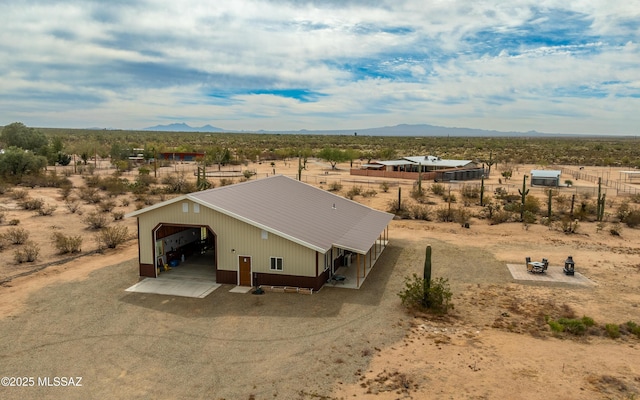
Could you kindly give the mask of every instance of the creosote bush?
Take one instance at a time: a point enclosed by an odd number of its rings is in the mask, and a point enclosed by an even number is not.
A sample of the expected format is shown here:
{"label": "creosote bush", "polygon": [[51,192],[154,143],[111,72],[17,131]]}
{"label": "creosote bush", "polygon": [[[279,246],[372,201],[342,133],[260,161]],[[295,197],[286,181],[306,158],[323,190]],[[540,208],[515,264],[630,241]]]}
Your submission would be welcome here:
{"label": "creosote bush", "polygon": [[336,192],[341,190],[343,186],[342,185],[341,183],[337,182],[333,182],[328,185],[328,189],[327,190],[331,192]]}
{"label": "creosote bush", "polygon": [[116,206],[116,202],[113,200],[102,200],[98,205],[98,209],[103,212],[111,212]]}
{"label": "creosote bush", "polygon": [[50,216],[54,213],[58,206],[54,205],[46,204],[37,210],[39,216]]}
{"label": "creosote bush", "polygon": [[[450,310],[454,308],[453,304],[451,303],[452,293],[447,279],[441,277],[434,279],[428,285],[423,277],[419,277],[415,272],[411,277],[405,277],[405,286],[403,290],[398,293],[402,303],[406,307],[413,310],[429,311],[438,314],[446,314]],[[428,305],[428,307],[425,307],[425,298]]]}
{"label": "creosote bush", "polygon": [[105,227],[108,223],[107,216],[102,213],[91,212],[83,218],[83,222],[91,229],[101,229]]}
{"label": "creosote bush", "polygon": [[430,186],[430,190],[436,195],[443,195],[445,192],[445,186],[439,183],[436,183]]}
{"label": "creosote bush", "polygon": [[39,253],[39,246],[35,242],[31,241],[27,241],[21,248],[17,249],[14,253],[14,259],[17,263],[32,262],[36,261],[38,257]]}
{"label": "creosote bush", "polygon": [[44,200],[39,198],[37,199],[26,197],[20,203],[20,205],[23,209],[28,210],[38,211],[39,210],[44,206]]}
{"label": "creosote bush", "polygon": [[13,200],[17,200],[18,201],[26,199],[28,197],[28,193],[27,190],[21,189],[15,189],[11,191],[11,195],[10,195]]}
{"label": "creosote bush", "polygon": [[19,245],[23,244],[27,241],[29,237],[29,233],[23,228],[15,228],[11,227],[13,228],[9,228],[5,234],[6,237],[9,242],[15,245]]}
{"label": "creosote bush", "polygon": [[357,186],[353,186],[345,195],[347,198],[352,200],[357,196],[362,194],[362,188],[363,187],[355,185]]}
{"label": "creosote bush", "polygon": [[115,249],[119,245],[125,243],[129,238],[129,231],[127,227],[123,225],[115,225],[117,226],[106,227],[101,229],[97,237],[98,242],[100,248],[108,248]]}
{"label": "creosote bush", "polygon": [[76,253],[81,251],[82,239],[80,235],[77,236],[65,235],[59,232],[54,232],[52,241],[54,246],[59,254]]}

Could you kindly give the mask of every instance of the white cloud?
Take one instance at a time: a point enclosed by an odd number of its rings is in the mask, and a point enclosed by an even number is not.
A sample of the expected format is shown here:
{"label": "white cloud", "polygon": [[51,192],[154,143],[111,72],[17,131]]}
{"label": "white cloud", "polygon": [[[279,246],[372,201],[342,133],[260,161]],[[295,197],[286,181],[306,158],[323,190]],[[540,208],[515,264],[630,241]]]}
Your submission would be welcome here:
{"label": "white cloud", "polygon": [[[55,3],[34,0],[0,4],[0,87],[0,124],[21,120],[27,124],[45,126],[141,128],[174,119],[207,122],[230,129],[351,129],[400,123],[423,123],[525,131],[533,129],[556,132],[633,133],[640,122],[636,111],[640,103],[640,48],[640,5],[636,2],[529,0],[469,2],[465,0],[430,2],[412,0],[388,2],[349,1],[345,2],[241,1],[226,2],[161,0],[125,3],[59,1]],[[276,91],[290,89],[312,92],[312,101]]]}

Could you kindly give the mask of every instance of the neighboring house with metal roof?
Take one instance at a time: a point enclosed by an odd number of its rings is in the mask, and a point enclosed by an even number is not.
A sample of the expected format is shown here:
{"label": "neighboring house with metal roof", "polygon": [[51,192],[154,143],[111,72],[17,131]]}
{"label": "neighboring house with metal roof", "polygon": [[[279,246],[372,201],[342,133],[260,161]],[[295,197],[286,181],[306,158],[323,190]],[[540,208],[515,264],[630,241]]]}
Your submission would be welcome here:
{"label": "neighboring house with metal roof", "polygon": [[531,185],[538,186],[553,186],[555,187],[560,186],[560,180],[561,170],[531,170]]}
{"label": "neighboring house with metal roof", "polygon": [[442,159],[439,157],[427,155],[429,156],[415,156],[405,157],[395,160],[389,160],[377,161],[365,164],[359,169],[351,169],[351,175],[359,175],[391,178],[412,179],[417,179],[419,170],[422,172],[422,179],[441,181],[479,179],[485,174],[484,167],[478,167],[476,163],[470,160],[460,160]]}
{"label": "neighboring house with metal roof", "polygon": [[210,254],[208,261],[218,283],[236,284],[242,286],[272,285],[318,289],[332,277],[337,268],[354,262],[356,287],[360,285],[387,243],[388,235],[387,227],[393,216],[285,176],[277,175],[272,177],[186,194],[125,215],[138,218],[139,267],[141,276],[157,277],[158,267],[194,253]]}

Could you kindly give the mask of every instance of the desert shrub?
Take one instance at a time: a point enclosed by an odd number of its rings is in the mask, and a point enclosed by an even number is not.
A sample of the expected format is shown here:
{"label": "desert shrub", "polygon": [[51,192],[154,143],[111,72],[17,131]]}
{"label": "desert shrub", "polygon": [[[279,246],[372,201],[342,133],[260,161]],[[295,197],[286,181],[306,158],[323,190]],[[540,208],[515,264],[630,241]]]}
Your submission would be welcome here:
{"label": "desert shrub", "polygon": [[446,194],[443,194],[442,197],[443,201],[450,203],[455,203],[457,200],[455,193],[450,193]]}
{"label": "desert shrub", "polygon": [[36,211],[38,211],[38,215],[43,216],[51,216],[57,208],[57,206],[55,205],[46,204],[41,207],[41,208]]}
{"label": "desert shrub", "polygon": [[112,200],[102,200],[98,205],[98,209],[103,212],[111,212],[116,206],[116,202]]}
{"label": "desert shrub", "polygon": [[639,226],[640,224],[640,210],[638,209],[633,209],[628,212],[622,221],[623,222],[629,227],[631,228],[635,228]]}
{"label": "desert shrub", "polygon": [[256,172],[251,170],[244,170],[242,173],[245,179],[248,180],[253,176],[256,175]]}
{"label": "desert shrub", "polygon": [[422,202],[422,201],[426,194],[424,188],[422,188],[417,185],[414,185],[410,193],[410,197],[420,202]]}
{"label": "desert shrub", "polygon": [[605,325],[605,330],[607,334],[610,338],[616,339],[620,337],[621,336],[620,329],[619,325],[610,323]]}
{"label": "desert shrub", "polygon": [[4,223],[4,222],[6,218],[6,213],[4,211],[0,211],[0,224]]}
{"label": "desert shrub", "polygon": [[14,259],[17,263],[32,262],[36,261],[38,257],[40,251],[39,247],[35,242],[31,241],[27,241],[21,248],[17,249],[14,253]]}
{"label": "desert shrub", "polygon": [[89,204],[98,204],[102,200],[102,196],[100,193],[98,188],[94,187],[80,187],[79,190],[79,197],[84,201]]}
{"label": "desert shrub", "polygon": [[453,217],[455,222],[461,224],[462,226],[466,226],[469,224],[471,217],[471,212],[468,210],[464,208],[460,207],[460,208],[455,209]]}
{"label": "desert shrub", "polygon": [[587,220],[591,216],[595,216],[596,212],[596,204],[593,202],[582,201],[574,210],[574,218],[575,218],[581,221]]}
{"label": "desert shrub", "polygon": [[539,199],[536,197],[532,195],[527,195],[525,198],[524,210],[529,212],[535,214],[539,212],[541,207],[541,203]]}
{"label": "desert shrub", "polygon": [[14,200],[18,201],[26,199],[28,197],[28,193],[27,190],[21,189],[15,189],[11,191],[11,198]]}
{"label": "desert shrub", "polygon": [[59,190],[60,192],[60,194],[63,200],[67,200],[71,194],[72,192],[73,186],[70,184],[64,184],[66,185],[62,185]]}
{"label": "desert shrub", "polygon": [[125,243],[129,238],[129,232],[127,227],[123,225],[117,225],[115,226],[102,228],[99,233],[97,237],[99,247],[104,248],[104,247],[114,249],[119,245]]}
{"label": "desert shrub", "polygon": [[393,199],[388,202],[387,207],[388,212],[392,213],[403,218],[405,218],[409,217],[409,210],[406,201],[402,202],[398,205],[398,199]]}
{"label": "desert shrub", "polygon": [[180,174],[178,175],[169,175],[163,178],[161,182],[165,187],[165,191],[169,193],[187,193],[194,192],[196,189],[195,184],[187,180],[185,174]]}
{"label": "desert shrub", "polygon": [[547,322],[552,332],[558,333],[562,333],[564,330],[564,326],[560,323],[554,320],[548,320]]}
{"label": "desert shrub", "polygon": [[587,328],[595,326],[595,322],[592,317],[583,316],[581,319],[582,322]]}
{"label": "desert shrub", "polygon": [[630,198],[630,201],[636,203],[640,203],[640,193],[635,193],[637,194],[633,194]]}
{"label": "desert shrub", "polygon": [[82,240],[83,240],[81,236],[67,236],[60,232],[54,232],[52,242],[59,254],[76,253],[81,251]]}
{"label": "desert shrub", "polygon": [[408,214],[410,218],[418,220],[430,221],[432,220],[431,213],[431,207],[421,204],[413,204],[408,207]]}
{"label": "desert shrub", "polygon": [[158,180],[156,178],[148,174],[142,174],[144,175],[139,175],[135,178],[134,185],[139,186],[149,187],[151,184],[155,184]]}
{"label": "desert shrub", "polygon": [[580,220],[576,219],[573,220],[568,217],[566,217],[559,221],[560,229],[563,232],[569,234],[573,233],[577,233],[577,232],[579,225],[579,221]]}
{"label": "desert shrub", "polygon": [[101,229],[107,226],[108,223],[107,216],[102,213],[91,212],[83,218],[83,222],[91,229]]}
{"label": "desert shrub", "polygon": [[79,210],[80,206],[79,202],[75,201],[71,201],[67,200],[66,202],[65,200],[65,206],[69,211],[70,213],[74,214]]}
{"label": "desert shrub", "polygon": [[498,210],[492,213],[491,218],[490,216],[491,225],[495,225],[503,223],[510,222],[513,218],[513,213],[503,209],[504,210]]}
{"label": "desert shrub", "polygon": [[20,220],[18,219],[12,219],[7,223],[12,226],[16,226],[20,224]]}
{"label": "desert shrub", "polygon": [[535,223],[537,218],[535,213],[532,212],[528,210],[525,210],[523,213],[523,221],[521,221],[528,224],[532,224]]}
{"label": "desert shrub", "polygon": [[113,176],[109,176],[101,180],[99,187],[102,190],[107,192],[112,197],[124,194],[129,190],[128,180]]}
{"label": "desert shrub", "polygon": [[220,180],[220,186],[227,186],[231,185],[235,183],[232,179],[223,178],[221,179]]}
{"label": "desert shrub", "polygon": [[6,235],[4,234],[0,234],[0,251],[2,251],[9,246],[10,243]]}
{"label": "desert shrub", "polygon": [[127,198],[123,198],[122,200],[121,198],[121,206],[124,207],[125,207],[129,206],[130,202],[131,201]]}
{"label": "desert shrub", "polygon": [[453,222],[454,220],[455,214],[455,210],[445,206],[436,209],[435,213],[436,215],[436,220],[442,222]]}
{"label": "desert shrub", "polygon": [[398,294],[403,305],[409,309],[422,310],[427,310],[437,314],[445,314],[451,309],[453,309],[453,304],[451,303],[452,293],[447,279],[441,277],[431,280],[430,284],[423,278],[414,273],[411,277],[405,277],[405,287]]}
{"label": "desert shrub", "polygon": [[439,183],[435,183],[430,186],[430,190],[436,195],[443,195],[445,192],[445,186]]}
{"label": "desert shrub", "polygon": [[114,221],[118,221],[123,219],[125,213],[122,211],[115,211],[117,212],[113,212],[112,216],[113,214]]}
{"label": "desert shrub", "polygon": [[92,175],[84,178],[86,186],[92,188],[99,188],[101,184],[102,178],[98,175]]}
{"label": "desert shrub", "polygon": [[355,196],[363,194],[362,193],[362,188],[359,186],[353,186],[345,195],[346,198],[353,199]]}
{"label": "desert shrub", "polygon": [[63,185],[70,185],[71,183],[67,178],[58,176],[54,171],[48,174],[33,174],[23,175],[21,178],[21,183],[24,185],[32,188],[37,187],[51,187],[55,188],[60,187]]}
{"label": "desert shrub", "polygon": [[29,232],[22,228],[12,228],[14,227],[8,229],[5,235],[9,242],[15,245],[19,245],[24,244],[28,240],[29,236]]}
{"label": "desert shrub", "polygon": [[327,190],[331,192],[336,192],[341,190],[343,186],[340,182],[333,182],[329,184],[328,183],[328,188]]}
{"label": "desert shrub", "polygon": [[36,199],[30,198],[31,197],[27,197],[21,201],[20,205],[23,209],[28,210],[37,211],[42,208],[44,204],[44,200],[40,198]]}
{"label": "desert shrub", "polygon": [[371,189],[362,192],[362,196],[366,198],[370,197],[374,197],[377,196],[377,191],[373,189]]}
{"label": "desert shrub", "polygon": [[516,203],[513,202],[509,203],[505,203],[503,206],[503,210],[514,213],[519,213],[521,208],[521,204],[520,203]]}
{"label": "desert shrub", "polygon": [[639,325],[632,321],[628,321],[623,325],[626,330],[630,333],[640,338],[640,325]]}
{"label": "desert shrub", "polygon": [[613,223],[610,228],[609,231],[609,233],[613,236],[621,236],[622,230],[622,228],[620,224],[618,223]]}
{"label": "desert shrub", "polygon": [[389,190],[389,184],[385,181],[380,184],[380,189],[385,193],[387,193]]}
{"label": "desert shrub", "polygon": [[461,188],[460,192],[463,198],[468,199],[479,199],[480,195],[480,189],[475,185],[468,184],[464,184]]}
{"label": "desert shrub", "polygon": [[585,335],[587,328],[581,320],[577,319],[573,319],[561,318],[557,321],[564,326],[564,332],[566,332],[575,335]]}

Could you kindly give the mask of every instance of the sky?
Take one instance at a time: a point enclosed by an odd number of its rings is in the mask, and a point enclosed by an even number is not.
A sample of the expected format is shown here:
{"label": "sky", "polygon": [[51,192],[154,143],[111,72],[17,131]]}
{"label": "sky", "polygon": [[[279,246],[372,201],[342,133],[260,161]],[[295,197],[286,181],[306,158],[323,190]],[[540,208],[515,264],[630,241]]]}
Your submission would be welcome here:
{"label": "sky", "polygon": [[637,135],[640,128],[640,0],[509,0],[314,0],[217,1],[205,0],[20,0],[0,2],[0,126],[15,122],[37,127],[137,129],[180,122],[199,127],[208,124],[228,130],[302,130],[362,129],[403,124],[425,124],[505,131],[626,135]]}

